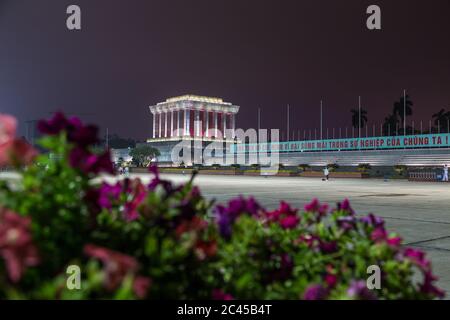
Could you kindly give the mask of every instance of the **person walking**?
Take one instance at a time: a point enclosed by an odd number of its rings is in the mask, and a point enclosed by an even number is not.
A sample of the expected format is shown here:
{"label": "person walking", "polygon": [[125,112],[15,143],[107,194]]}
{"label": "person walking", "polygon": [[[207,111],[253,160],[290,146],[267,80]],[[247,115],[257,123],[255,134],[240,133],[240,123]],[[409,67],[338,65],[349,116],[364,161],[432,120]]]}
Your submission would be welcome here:
{"label": "person walking", "polygon": [[444,166],[443,173],[443,177],[442,181],[447,182],[449,181],[448,174],[448,167],[446,163]]}
{"label": "person walking", "polygon": [[325,167],[323,171],[324,173],[325,178],[324,181],[327,180],[325,181],[329,181],[329,171],[328,167]]}

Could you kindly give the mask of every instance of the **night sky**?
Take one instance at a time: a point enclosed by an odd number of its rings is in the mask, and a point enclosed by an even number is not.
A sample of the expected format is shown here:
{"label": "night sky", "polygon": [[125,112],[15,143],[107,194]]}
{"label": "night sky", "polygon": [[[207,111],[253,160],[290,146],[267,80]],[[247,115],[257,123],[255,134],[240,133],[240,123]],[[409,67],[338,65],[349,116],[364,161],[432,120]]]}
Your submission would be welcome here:
{"label": "night sky", "polygon": [[[257,127],[257,107],[262,109],[262,127],[285,128],[286,104],[291,104],[292,130],[312,129],[319,126],[319,100],[324,99],[324,127],[351,126],[350,109],[357,107],[358,95],[362,95],[363,107],[368,110],[369,124],[382,121],[406,88],[414,103],[414,119],[428,122],[432,114],[443,108],[450,109],[450,0],[415,1],[304,0],[154,0],[0,0],[0,111],[18,116],[24,133],[24,121],[47,117],[55,110],[78,114],[84,118],[125,137],[144,139],[152,132],[151,117],[148,107],[169,97],[188,93],[219,97],[242,107],[236,121],[239,128]],[[78,4],[82,10],[82,31],[68,31],[66,27],[66,9],[69,4]],[[366,27],[366,7],[375,3],[382,8],[382,31],[369,31]]]}

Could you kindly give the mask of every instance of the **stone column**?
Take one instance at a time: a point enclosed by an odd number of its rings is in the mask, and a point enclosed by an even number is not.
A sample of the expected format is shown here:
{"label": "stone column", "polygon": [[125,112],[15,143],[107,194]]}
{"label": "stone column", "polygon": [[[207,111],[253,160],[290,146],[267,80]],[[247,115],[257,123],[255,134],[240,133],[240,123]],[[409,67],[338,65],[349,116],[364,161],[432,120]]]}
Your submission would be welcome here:
{"label": "stone column", "polygon": [[155,125],[156,127],[156,122],[155,115],[156,117],[155,113],[152,113],[153,121],[153,139],[155,138],[155,134],[156,130]]}
{"label": "stone column", "polygon": [[208,110],[203,111],[205,112],[205,119],[206,117],[205,121],[206,125],[205,126],[206,129],[205,132],[206,130],[205,135],[207,137],[209,137],[209,114]]}
{"label": "stone column", "polygon": [[171,114],[171,123],[170,136],[171,138],[174,134],[173,135],[174,123],[174,112],[172,109]]}
{"label": "stone column", "polygon": [[162,112],[158,112],[159,124],[158,138],[162,138]]}
{"label": "stone column", "polygon": [[235,137],[235,133],[236,127],[235,127],[236,125],[235,120],[236,120],[234,112],[231,116],[232,118],[232,126],[233,138]]}
{"label": "stone column", "polygon": [[184,127],[185,135],[189,136],[190,134],[190,120],[189,122],[190,114],[190,110],[185,109],[184,112],[185,115],[184,120],[185,124]]}
{"label": "stone column", "polygon": [[167,137],[167,131],[168,127],[167,129],[168,125],[167,127],[168,119],[168,111],[163,112],[165,113],[165,120],[164,137]]}
{"label": "stone column", "polygon": [[214,122],[214,136],[217,137],[218,135],[218,115],[216,111],[213,112]]}
{"label": "stone column", "polygon": [[223,129],[223,138],[226,138],[226,129],[227,129],[226,125],[227,119],[227,115],[226,113],[222,113],[222,117]]}
{"label": "stone column", "polygon": [[177,110],[177,136],[181,136],[183,134],[180,131],[180,112],[181,114],[180,110]]}
{"label": "stone column", "polygon": [[195,131],[194,135],[198,137],[199,135],[200,137],[200,112],[199,110],[195,110],[195,115],[194,119]]}

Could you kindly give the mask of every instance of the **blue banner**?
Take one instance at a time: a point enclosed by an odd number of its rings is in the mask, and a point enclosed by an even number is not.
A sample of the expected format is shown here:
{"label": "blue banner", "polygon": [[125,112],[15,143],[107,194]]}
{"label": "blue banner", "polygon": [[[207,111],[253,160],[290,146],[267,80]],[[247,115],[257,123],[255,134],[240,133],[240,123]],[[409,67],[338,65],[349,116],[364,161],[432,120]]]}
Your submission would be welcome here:
{"label": "blue banner", "polygon": [[[375,137],[359,138],[337,139],[314,140],[264,143],[256,144],[240,144],[236,145],[237,153],[246,153],[271,151],[274,152],[300,152],[323,151],[349,151],[387,149],[408,149],[429,148],[450,147],[450,134],[426,134],[424,135],[394,136],[386,137]],[[235,151],[234,145],[231,150]]]}

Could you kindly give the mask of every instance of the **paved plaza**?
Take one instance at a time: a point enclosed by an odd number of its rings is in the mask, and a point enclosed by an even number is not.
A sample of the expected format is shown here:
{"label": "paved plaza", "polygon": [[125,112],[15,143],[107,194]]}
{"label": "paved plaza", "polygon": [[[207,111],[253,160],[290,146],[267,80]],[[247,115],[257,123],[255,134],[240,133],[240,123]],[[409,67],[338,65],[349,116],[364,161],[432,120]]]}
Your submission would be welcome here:
{"label": "paved plaza", "polygon": [[[260,203],[271,209],[276,208],[281,199],[285,200],[299,208],[316,196],[321,201],[333,204],[345,198],[350,200],[354,209],[360,214],[374,213],[382,217],[386,220],[388,230],[397,232],[404,238],[406,245],[422,249],[426,251],[433,262],[433,269],[440,279],[438,283],[445,291],[450,292],[450,184],[411,182],[400,180],[392,180],[386,181],[375,179],[346,179],[332,180],[327,182],[312,178],[282,177],[212,176],[197,176],[195,181],[207,198],[214,198],[220,203],[238,195],[254,195]],[[188,180],[189,176],[164,174],[164,178],[180,183]],[[143,180],[149,179],[149,175],[142,175]]]}

